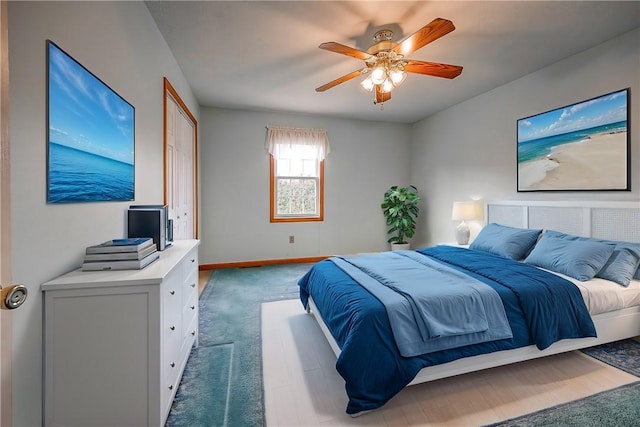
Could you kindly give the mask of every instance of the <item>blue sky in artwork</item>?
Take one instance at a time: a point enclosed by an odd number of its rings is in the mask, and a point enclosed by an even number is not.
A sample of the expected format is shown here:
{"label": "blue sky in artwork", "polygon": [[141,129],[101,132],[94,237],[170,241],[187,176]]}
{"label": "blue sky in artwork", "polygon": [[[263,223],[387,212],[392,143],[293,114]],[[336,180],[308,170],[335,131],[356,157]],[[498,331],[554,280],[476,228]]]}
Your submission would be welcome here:
{"label": "blue sky in artwork", "polygon": [[527,118],[518,120],[518,142],[522,142],[586,129],[627,120],[627,90],[623,90],[613,93]]}
{"label": "blue sky in artwork", "polygon": [[49,43],[49,141],[129,164],[134,165],[134,108],[98,79],[52,43]]}

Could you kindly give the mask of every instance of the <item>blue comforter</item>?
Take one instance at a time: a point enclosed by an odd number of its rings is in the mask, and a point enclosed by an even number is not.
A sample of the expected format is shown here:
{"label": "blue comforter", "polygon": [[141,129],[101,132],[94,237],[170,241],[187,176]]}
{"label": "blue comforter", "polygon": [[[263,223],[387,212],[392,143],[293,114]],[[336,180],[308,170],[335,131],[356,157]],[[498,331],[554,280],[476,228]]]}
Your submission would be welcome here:
{"label": "blue comforter", "polygon": [[385,306],[395,341],[402,356],[408,357],[488,341],[513,337],[500,296],[493,288],[455,269],[414,251],[396,251],[341,257],[333,257],[329,259],[372,294]]}
{"label": "blue comforter", "polygon": [[555,275],[525,264],[484,252],[445,246],[440,246],[416,251],[426,256],[464,272],[493,288],[502,299],[513,337],[410,357],[402,357],[392,335],[388,317],[384,305],[330,260],[325,260],[316,264],[299,281],[301,301],[306,308],[310,295],[342,351],[336,362],[336,369],[345,381],[346,392],[349,398],[347,413],[352,414],[380,407],[407,385],[423,367],[441,364],[465,357],[535,344],[542,350],[560,339],[596,336],[595,329],[578,289],[571,283]]}

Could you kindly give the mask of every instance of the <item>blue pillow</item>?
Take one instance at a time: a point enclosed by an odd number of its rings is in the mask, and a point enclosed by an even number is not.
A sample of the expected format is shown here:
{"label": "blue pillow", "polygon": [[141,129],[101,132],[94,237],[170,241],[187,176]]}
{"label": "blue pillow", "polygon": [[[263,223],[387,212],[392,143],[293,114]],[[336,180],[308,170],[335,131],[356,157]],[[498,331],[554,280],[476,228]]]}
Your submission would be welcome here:
{"label": "blue pillow", "polygon": [[593,241],[616,245],[610,258],[600,271],[595,276],[605,279],[613,281],[625,287],[627,287],[633,278],[640,279],[640,243],[636,243],[604,240],[571,235],[552,230],[548,230],[544,233],[562,239],[570,240]]}
{"label": "blue pillow", "polygon": [[629,286],[630,281],[640,265],[640,250],[631,247],[627,247],[620,245],[616,245],[614,250],[610,258],[600,271],[595,275],[598,277],[613,281],[625,287]]}
{"label": "blue pillow", "polygon": [[602,268],[612,255],[615,245],[601,242],[580,240],[572,240],[564,239],[545,233],[538,242],[524,262],[534,265],[584,281],[592,279]]}
{"label": "blue pillow", "polygon": [[540,229],[524,229],[505,226],[494,223],[490,223],[482,229],[474,241],[470,244],[470,249],[480,250],[516,260],[521,260],[526,256],[536,242],[542,230]]}

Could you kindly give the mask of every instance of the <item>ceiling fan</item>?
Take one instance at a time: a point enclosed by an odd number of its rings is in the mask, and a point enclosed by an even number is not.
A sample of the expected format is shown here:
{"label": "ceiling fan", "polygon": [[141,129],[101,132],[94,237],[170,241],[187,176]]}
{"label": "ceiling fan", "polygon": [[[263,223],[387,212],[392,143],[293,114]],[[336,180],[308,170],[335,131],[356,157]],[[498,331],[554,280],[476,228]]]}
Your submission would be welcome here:
{"label": "ceiling fan", "polygon": [[366,52],[335,42],[322,43],[318,48],[364,60],[365,67],[338,78],[315,89],[318,92],[323,92],[338,85],[361,75],[368,75],[361,83],[362,87],[369,91],[375,91],[374,104],[382,104],[391,98],[391,91],[403,82],[407,73],[414,73],[452,79],[461,74],[463,67],[454,65],[406,59],[407,55],[453,31],[455,27],[451,21],[440,18],[436,18],[400,43],[392,42],[393,32],[387,29],[382,29],[374,34],[373,39],[375,43]]}

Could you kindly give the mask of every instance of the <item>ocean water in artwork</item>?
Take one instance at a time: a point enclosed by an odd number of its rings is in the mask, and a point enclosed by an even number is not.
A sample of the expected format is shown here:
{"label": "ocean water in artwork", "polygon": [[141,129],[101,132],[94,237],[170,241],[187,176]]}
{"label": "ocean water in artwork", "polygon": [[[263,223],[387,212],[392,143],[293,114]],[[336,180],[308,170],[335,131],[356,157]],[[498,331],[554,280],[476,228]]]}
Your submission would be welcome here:
{"label": "ocean water in artwork", "polygon": [[627,131],[627,120],[575,131],[521,142],[518,145],[518,163],[544,157],[552,153],[553,149],[561,145],[586,141],[599,134],[625,132]]}
{"label": "ocean water in artwork", "polygon": [[49,157],[48,180],[49,184],[48,195],[48,203],[56,203],[86,202],[99,201],[129,201],[134,199],[134,167],[135,166],[52,142],[49,145]]}

